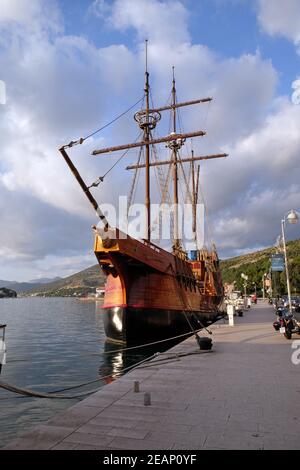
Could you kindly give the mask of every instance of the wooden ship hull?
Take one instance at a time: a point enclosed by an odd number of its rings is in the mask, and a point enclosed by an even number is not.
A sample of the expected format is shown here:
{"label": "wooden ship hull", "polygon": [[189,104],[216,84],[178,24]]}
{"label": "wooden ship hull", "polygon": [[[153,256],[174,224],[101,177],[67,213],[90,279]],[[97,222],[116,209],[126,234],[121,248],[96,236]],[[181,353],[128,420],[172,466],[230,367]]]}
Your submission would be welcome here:
{"label": "wooden ship hull", "polygon": [[218,269],[218,260],[215,253],[199,252],[198,260],[192,261],[187,259],[184,255],[170,253],[146,241],[139,241],[129,237],[125,239],[123,234],[117,230],[116,239],[104,242],[98,233],[95,239],[95,253],[102,270],[107,274],[107,281],[102,309],[105,331],[109,340],[129,345],[141,344],[172,337],[197,330],[209,321],[213,321],[221,315],[220,308],[223,298],[223,290],[220,273]]}

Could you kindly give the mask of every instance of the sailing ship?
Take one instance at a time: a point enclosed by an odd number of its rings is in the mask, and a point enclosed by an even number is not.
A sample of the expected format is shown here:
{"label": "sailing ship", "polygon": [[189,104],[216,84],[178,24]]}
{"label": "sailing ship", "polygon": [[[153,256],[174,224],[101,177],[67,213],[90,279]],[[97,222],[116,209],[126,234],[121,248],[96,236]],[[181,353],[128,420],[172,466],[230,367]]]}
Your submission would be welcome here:
{"label": "sailing ship", "polygon": [[[185,250],[179,234],[178,208],[179,200],[178,189],[179,169],[183,169],[185,164],[189,164],[191,183],[191,200],[193,208],[193,231],[197,245],[197,218],[196,211],[199,189],[199,164],[197,169],[194,162],[226,157],[225,153],[212,155],[194,156],[193,151],[187,159],[180,156],[180,150],[188,139],[204,136],[205,132],[201,130],[187,133],[177,131],[177,117],[179,108],[211,102],[212,98],[197,99],[192,101],[177,102],[175,75],[173,70],[171,104],[161,107],[150,107],[150,89],[146,47],[146,60],[143,108],[133,116],[141,131],[142,139],[135,143],[93,150],[94,156],[137,148],[143,149],[145,160],[142,164],[140,156],[136,165],[127,166],[127,170],[145,170],[146,235],[144,239],[137,239],[123,232],[118,227],[111,227],[109,223],[91,192],[91,187],[99,185],[101,178],[88,188],[67,153],[67,149],[75,145],[83,143],[85,139],[74,141],[60,148],[60,152],[101,220],[102,228],[94,227],[95,233],[94,251],[100,267],[107,276],[104,299],[102,307],[106,336],[111,341],[127,345],[143,344],[192,333],[220,317],[224,293],[218,257],[215,247],[210,251],[196,246],[190,253]],[[172,171],[174,211],[173,224],[173,242],[171,251],[166,250],[151,240],[151,199],[150,172],[153,167],[166,166]],[[172,132],[164,137],[154,138],[153,133],[164,111],[171,111],[172,123]],[[169,155],[168,160],[153,160],[152,155],[156,145],[162,143],[167,144]]]}

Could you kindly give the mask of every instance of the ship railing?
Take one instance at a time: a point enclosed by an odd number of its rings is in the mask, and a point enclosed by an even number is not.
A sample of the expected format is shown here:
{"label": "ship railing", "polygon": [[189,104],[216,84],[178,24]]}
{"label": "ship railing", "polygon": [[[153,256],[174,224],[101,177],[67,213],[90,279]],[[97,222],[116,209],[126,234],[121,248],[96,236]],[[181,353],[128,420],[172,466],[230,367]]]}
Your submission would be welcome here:
{"label": "ship railing", "polygon": [[152,243],[152,242],[145,239],[142,239],[142,243],[155,251],[159,253],[161,252],[161,249],[156,245]]}

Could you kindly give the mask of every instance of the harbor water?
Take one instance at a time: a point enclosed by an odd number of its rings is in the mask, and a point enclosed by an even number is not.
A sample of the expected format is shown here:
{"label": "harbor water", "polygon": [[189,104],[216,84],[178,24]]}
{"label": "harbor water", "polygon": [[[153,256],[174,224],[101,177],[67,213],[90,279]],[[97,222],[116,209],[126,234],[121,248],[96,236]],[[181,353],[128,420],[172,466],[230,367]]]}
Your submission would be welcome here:
{"label": "harbor water", "polygon": [[[107,343],[103,325],[100,302],[78,300],[71,298],[49,298],[28,297],[28,298],[0,299],[0,324],[7,324],[6,334],[7,364],[3,367],[0,380],[21,387],[47,392],[79,384],[104,376],[108,376],[107,382],[117,377],[124,368],[136,363],[153,353],[153,349],[148,348],[110,354],[101,354],[106,351],[119,349],[116,345]],[[78,399],[65,400],[28,398],[0,389],[0,447],[36,425],[44,422],[58,412],[67,408],[76,403]],[[68,395],[95,389],[105,385],[106,381],[102,380],[95,385],[69,391]]]}

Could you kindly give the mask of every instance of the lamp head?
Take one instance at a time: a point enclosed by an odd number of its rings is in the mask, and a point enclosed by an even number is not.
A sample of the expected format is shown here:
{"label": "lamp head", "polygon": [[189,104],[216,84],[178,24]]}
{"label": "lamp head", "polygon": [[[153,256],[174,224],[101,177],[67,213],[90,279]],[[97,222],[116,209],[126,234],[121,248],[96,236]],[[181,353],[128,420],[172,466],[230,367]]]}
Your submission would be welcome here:
{"label": "lamp head", "polygon": [[296,211],[295,210],[291,210],[288,214],[287,217],[287,221],[292,224],[296,224],[298,222],[299,218],[299,217]]}

